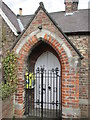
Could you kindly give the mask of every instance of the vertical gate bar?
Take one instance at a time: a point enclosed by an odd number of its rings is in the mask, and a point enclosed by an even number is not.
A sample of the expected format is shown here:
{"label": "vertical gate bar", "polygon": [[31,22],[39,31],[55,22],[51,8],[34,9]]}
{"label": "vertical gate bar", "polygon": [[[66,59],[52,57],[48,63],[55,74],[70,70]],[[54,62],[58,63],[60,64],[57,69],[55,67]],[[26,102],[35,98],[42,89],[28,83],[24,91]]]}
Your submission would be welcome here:
{"label": "vertical gate bar", "polygon": [[[50,115],[50,89],[49,92],[49,103],[48,101],[49,109],[49,117]],[[49,88],[50,86],[50,69],[49,72],[49,78],[48,76],[49,80]]]}
{"label": "vertical gate bar", "polygon": [[61,89],[60,84],[61,79],[59,75],[58,79],[59,77],[59,117],[61,117],[60,107],[61,103],[61,92],[60,94],[61,90],[60,87]]}
{"label": "vertical gate bar", "polygon": [[29,103],[29,92],[27,92],[28,96],[28,116],[29,114],[29,106],[30,108]]}
{"label": "vertical gate bar", "polygon": [[55,69],[56,74],[55,78],[56,82],[55,80],[56,84],[56,103],[55,101],[56,109],[56,118],[57,116],[57,71]]}
{"label": "vertical gate bar", "polygon": [[52,103],[53,107],[52,105],[53,116],[54,118],[54,70],[52,70],[53,77],[52,82],[52,95],[53,93],[52,98]]}
{"label": "vertical gate bar", "polygon": [[26,90],[25,88],[25,116],[27,112],[27,103],[26,105],[27,101]]}
{"label": "vertical gate bar", "polygon": [[58,80],[58,68],[56,68],[56,118],[57,116],[57,104],[58,106],[57,99],[58,94],[57,91],[58,82],[57,84]]}
{"label": "vertical gate bar", "polygon": [[43,76],[44,68],[41,68],[41,117],[43,120]]}
{"label": "vertical gate bar", "polygon": [[[29,103],[29,92],[27,92],[28,96],[28,116],[29,114],[29,106],[30,108]],[[29,90],[29,72],[28,75],[28,85],[27,89]]]}
{"label": "vertical gate bar", "polygon": [[40,102],[41,98],[41,85],[40,87],[41,84],[41,71],[40,69],[39,78],[39,84],[40,82],[39,86],[40,88],[38,89],[40,89],[39,94],[39,116],[41,116],[41,100]]}
{"label": "vertical gate bar", "polygon": [[53,118],[54,116],[54,80],[55,82],[54,76],[55,78],[54,72],[54,68],[53,71]]}
{"label": "vertical gate bar", "polygon": [[[33,95],[33,90],[31,89],[31,106],[30,104],[31,108],[31,117],[33,113],[33,111],[32,113],[33,103],[32,99]],[[31,78],[31,87],[32,89],[32,76]]]}
{"label": "vertical gate bar", "polygon": [[[30,108],[31,113],[31,117],[33,113],[32,111],[33,107],[32,108],[33,104],[33,99],[32,101],[33,94],[33,90],[31,88],[31,95],[30,100],[31,98],[31,105],[30,106],[31,110]],[[31,80],[32,82],[32,79]]]}
{"label": "vertical gate bar", "polygon": [[52,71],[50,71],[50,88],[51,86],[50,95],[50,118],[51,116],[51,112],[52,106],[51,102],[52,98]]}
{"label": "vertical gate bar", "polygon": [[35,72],[32,74],[34,75],[33,80],[34,80],[33,83],[34,81],[33,86],[33,104],[34,116],[36,115],[34,105],[34,97],[35,85]]}
{"label": "vertical gate bar", "polygon": [[[46,107],[47,107],[46,103],[47,105],[46,100],[46,92],[47,94],[46,90],[46,86],[47,80],[46,82],[47,78],[46,69],[45,71],[45,115],[46,115]],[[46,117],[46,116],[45,116],[45,117]]]}
{"label": "vertical gate bar", "polygon": [[40,81],[40,71],[39,66],[36,71],[36,116],[40,116],[40,107],[37,106],[41,106],[38,104],[40,104],[39,99],[40,101],[40,96],[39,91],[40,87],[38,86],[40,85],[38,81],[39,79]]}
{"label": "vertical gate bar", "polygon": [[27,110],[26,108],[26,114],[28,114],[28,94],[26,90],[26,99],[27,97],[26,102],[26,106]]}
{"label": "vertical gate bar", "polygon": [[[49,92],[48,88],[49,84],[49,70],[47,74],[48,75],[47,78],[48,85],[47,88],[47,94],[48,92],[47,97],[47,109],[49,109],[49,103],[48,105],[49,101]],[[48,115],[48,112],[47,113]]]}
{"label": "vertical gate bar", "polygon": [[27,80],[26,82],[27,77],[25,75],[25,114],[28,114],[28,99],[27,86]]}
{"label": "vertical gate bar", "polygon": [[61,78],[62,78],[60,74],[60,80],[61,80],[60,83],[61,87],[60,85],[61,88],[60,89],[61,97],[60,102],[60,106],[61,118],[62,120],[62,79]]}
{"label": "vertical gate bar", "polygon": [[25,100],[26,96],[26,90],[25,92],[26,81],[25,74],[24,77],[24,90],[25,94],[24,99],[24,105],[25,109],[24,114],[26,113],[26,98]]}
{"label": "vertical gate bar", "polygon": [[35,109],[36,115],[37,117],[37,71],[36,69],[35,80],[35,87],[36,91],[35,98],[35,103],[36,111]]}

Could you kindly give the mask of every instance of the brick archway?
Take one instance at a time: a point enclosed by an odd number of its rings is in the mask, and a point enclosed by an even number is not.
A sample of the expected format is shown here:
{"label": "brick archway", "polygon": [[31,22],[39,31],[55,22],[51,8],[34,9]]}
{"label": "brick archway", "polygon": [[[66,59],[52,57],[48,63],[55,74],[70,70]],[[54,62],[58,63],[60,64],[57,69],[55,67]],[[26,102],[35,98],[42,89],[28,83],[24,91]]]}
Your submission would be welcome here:
{"label": "brick archway", "polygon": [[27,68],[29,72],[35,72],[35,65],[37,60],[40,56],[46,52],[49,52],[55,55],[55,58],[56,56],[60,64],[60,59],[58,55],[54,49],[48,44],[44,41],[42,40],[36,44],[35,45],[31,51],[28,57],[27,62]]}
{"label": "brick archway", "polygon": [[62,113],[63,117],[67,117],[71,116],[74,117],[78,117],[79,115],[79,82],[79,77],[78,72],[76,75],[74,69],[72,73],[70,71],[70,63],[69,58],[72,57],[73,57],[73,55],[70,50],[67,46],[63,41],[63,40],[54,34],[46,30],[42,30],[42,32],[38,32],[38,30],[35,31],[23,39],[22,41],[18,42],[14,49],[15,52],[18,56],[18,80],[19,82],[16,95],[15,107],[15,114],[19,115],[21,118],[24,112],[24,77],[25,69],[24,69],[26,65],[26,61],[30,52],[35,45],[41,40],[45,41],[48,44],[55,50],[59,57],[61,62],[62,70],[62,75],[61,73],[62,79]]}

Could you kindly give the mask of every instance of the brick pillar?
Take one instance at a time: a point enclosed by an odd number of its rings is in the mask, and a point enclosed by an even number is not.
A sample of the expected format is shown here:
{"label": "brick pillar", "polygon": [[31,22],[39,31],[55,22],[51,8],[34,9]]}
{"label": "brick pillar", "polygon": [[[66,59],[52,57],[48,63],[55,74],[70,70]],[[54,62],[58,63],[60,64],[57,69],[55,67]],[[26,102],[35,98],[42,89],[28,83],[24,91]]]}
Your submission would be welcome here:
{"label": "brick pillar", "polygon": [[62,70],[63,68],[62,79],[62,114],[63,118],[79,118],[80,116],[79,101],[79,68],[75,67],[75,62],[74,60],[73,65],[70,60],[63,66]]}
{"label": "brick pillar", "polygon": [[62,87],[62,112],[63,118],[76,118],[80,117],[79,102],[79,75],[74,73],[69,74],[70,71],[68,69],[68,75],[67,73],[65,74],[66,73],[63,74]]}
{"label": "brick pillar", "polygon": [[18,82],[17,91],[15,95],[15,116],[19,118],[22,118],[24,114],[25,109],[24,106],[25,108],[25,103],[24,99],[25,93],[24,86],[25,84],[24,73],[23,69],[24,71],[26,56],[30,55],[29,54],[29,50],[31,49],[31,45],[32,47],[37,41],[37,40],[33,35],[32,39],[29,39],[28,42],[26,42],[20,51],[18,57]]}

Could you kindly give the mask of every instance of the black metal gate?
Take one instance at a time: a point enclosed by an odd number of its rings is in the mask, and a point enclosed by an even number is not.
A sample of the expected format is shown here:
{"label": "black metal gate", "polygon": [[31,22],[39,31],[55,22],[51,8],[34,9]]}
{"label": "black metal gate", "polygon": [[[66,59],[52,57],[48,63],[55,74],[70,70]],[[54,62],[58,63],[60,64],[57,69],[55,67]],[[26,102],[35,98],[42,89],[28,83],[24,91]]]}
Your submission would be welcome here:
{"label": "black metal gate", "polygon": [[29,116],[27,117],[41,118],[42,120],[45,119],[49,118],[53,120],[53,119],[57,120],[61,120],[61,112],[62,114],[61,107],[61,79],[59,74],[60,70],[59,72],[58,68],[46,71],[45,69],[41,67],[42,68],[37,68],[36,73],[30,73],[25,75],[25,82],[26,80],[25,85],[25,115]]}

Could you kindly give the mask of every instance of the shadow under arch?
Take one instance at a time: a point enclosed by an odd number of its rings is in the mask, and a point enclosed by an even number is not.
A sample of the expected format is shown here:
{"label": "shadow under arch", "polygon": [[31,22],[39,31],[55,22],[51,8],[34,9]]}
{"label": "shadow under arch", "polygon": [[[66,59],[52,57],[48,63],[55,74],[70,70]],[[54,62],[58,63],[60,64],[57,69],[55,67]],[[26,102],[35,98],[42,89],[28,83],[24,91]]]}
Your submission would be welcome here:
{"label": "shadow under arch", "polygon": [[56,53],[56,49],[55,51],[54,48],[50,45],[44,41],[40,40],[42,41],[37,42],[32,48],[33,49],[31,49],[26,61],[27,63],[27,65],[28,71],[33,72],[34,72],[34,67],[37,60],[40,55],[47,51],[51,52],[52,53],[56,56],[60,63],[60,67],[61,65],[61,63],[60,58],[57,52]]}

